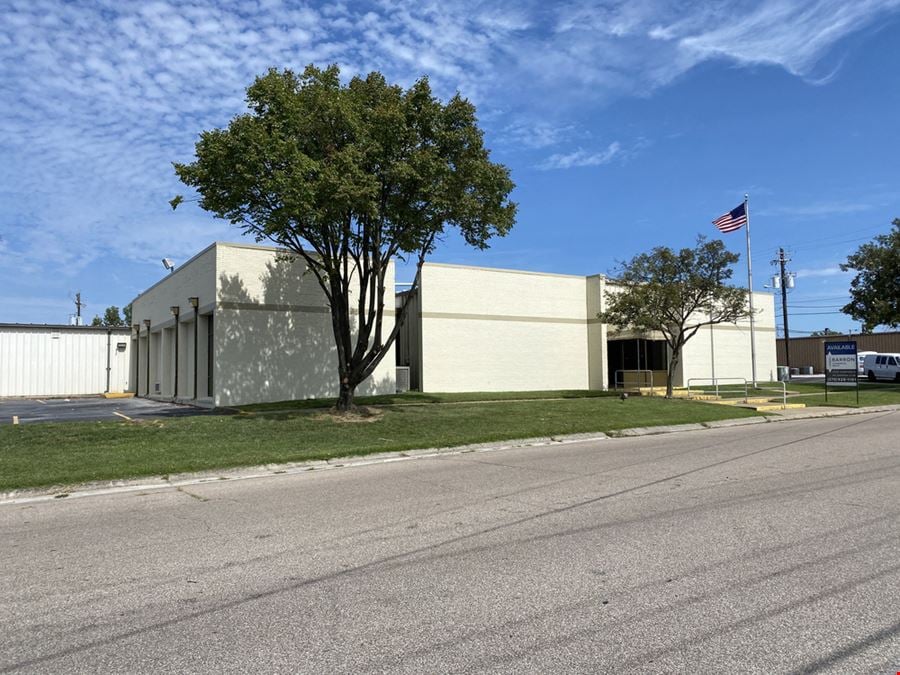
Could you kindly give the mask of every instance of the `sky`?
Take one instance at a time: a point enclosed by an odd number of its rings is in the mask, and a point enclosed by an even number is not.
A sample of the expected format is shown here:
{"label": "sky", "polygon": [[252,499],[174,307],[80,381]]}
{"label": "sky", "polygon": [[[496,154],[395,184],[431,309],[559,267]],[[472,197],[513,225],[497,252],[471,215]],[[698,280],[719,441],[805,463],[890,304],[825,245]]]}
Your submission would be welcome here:
{"label": "sky", "polygon": [[[792,336],[823,329],[859,331],[859,325],[841,312],[852,276],[838,267],[859,245],[884,232],[900,211],[900,0],[784,0],[693,2],[642,0],[594,2],[397,2],[303,3],[284,0],[233,0],[218,2],[0,0],[0,322],[68,323],[80,291],[88,320],[110,305],[123,306],[166,274],[160,258],[183,262],[213,241],[241,241],[240,230],[188,203],[173,212],[167,202],[177,194],[192,195],[175,177],[171,162],[189,162],[200,131],[222,127],[245,110],[244,91],[266,69],[338,64],[345,78],[375,70],[405,87],[424,75],[444,101],[458,91],[475,104],[492,159],[510,167],[520,214],[513,230],[485,251],[472,250],[450,234],[433,255],[431,261],[571,274],[615,273],[616,265],[656,246],[691,247],[698,235],[719,236],[711,221],[750,195],[754,290],[767,291],[779,247],[784,247],[796,280],[788,299]],[[720,237],[741,256],[733,281],[747,285],[744,230]],[[409,269],[399,269],[398,281],[410,280]]]}

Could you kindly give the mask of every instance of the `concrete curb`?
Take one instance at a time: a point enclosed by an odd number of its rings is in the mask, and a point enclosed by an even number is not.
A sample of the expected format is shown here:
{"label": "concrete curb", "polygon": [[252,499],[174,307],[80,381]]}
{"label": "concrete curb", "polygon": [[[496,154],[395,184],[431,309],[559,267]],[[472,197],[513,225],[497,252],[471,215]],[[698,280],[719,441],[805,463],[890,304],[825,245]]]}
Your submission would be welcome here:
{"label": "concrete curb", "polygon": [[488,452],[529,447],[542,447],[590,441],[726,428],[764,423],[900,411],[900,404],[864,408],[793,411],[789,414],[727,419],[702,423],[630,428],[609,432],[583,433],[474,444],[445,448],[428,448],[280,464],[272,464],[249,467],[238,467],[213,471],[180,474],[162,477],[149,477],[127,480],[103,481],[60,487],[25,489],[0,492],[0,506],[79,498],[131,492],[146,492],[226,481],[246,480],[316,471],[355,467],[388,462],[406,461],[443,455],[457,455],[476,452]]}
{"label": "concrete curb", "polygon": [[686,423],[688,424],[670,425],[665,425],[649,427],[641,427],[625,429],[619,431],[614,434],[619,437],[631,437],[671,433],[675,433],[683,431],[690,431],[703,430],[705,427],[700,423]]}

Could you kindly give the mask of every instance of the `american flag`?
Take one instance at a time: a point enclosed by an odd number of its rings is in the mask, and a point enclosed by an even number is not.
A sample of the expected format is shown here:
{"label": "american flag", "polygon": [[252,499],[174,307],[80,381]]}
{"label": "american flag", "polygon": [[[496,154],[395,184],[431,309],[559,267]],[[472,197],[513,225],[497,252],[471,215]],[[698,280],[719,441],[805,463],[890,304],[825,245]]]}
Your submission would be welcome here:
{"label": "american flag", "polygon": [[737,230],[747,223],[746,204],[742,202],[738,207],[720,216],[712,222],[721,232],[726,233],[732,232]]}

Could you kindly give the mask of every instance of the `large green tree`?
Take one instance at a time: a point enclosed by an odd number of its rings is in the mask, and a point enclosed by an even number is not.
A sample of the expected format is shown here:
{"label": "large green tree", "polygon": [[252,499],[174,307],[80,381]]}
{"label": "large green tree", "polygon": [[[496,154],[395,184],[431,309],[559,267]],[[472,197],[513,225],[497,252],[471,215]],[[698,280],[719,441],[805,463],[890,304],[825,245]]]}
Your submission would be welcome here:
{"label": "large green tree", "polygon": [[889,233],[877,236],[873,241],[860,246],[858,250],[847,258],[847,262],[841,265],[841,269],[845,271],[853,270],[857,272],[850,285],[851,301],[841,310],[863,324],[864,330],[868,332],[880,325],[895,328],[900,324],[900,219],[893,219],[892,229]]}
{"label": "large green tree", "polygon": [[684,346],[703,326],[734,322],[749,315],[747,290],[725,285],[732,275],[731,266],[738,261],[739,255],[728,251],[720,240],[708,240],[700,236],[695,247],[674,251],[667,247],[657,247],[620,265],[605,296],[606,309],[598,315],[600,319],[616,328],[647,332],[659,331],[667,343],[670,353],[667,373],[666,396],[672,397],[674,376]]}
{"label": "large green tree", "polygon": [[[472,104],[457,94],[445,104],[436,98],[424,77],[407,89],[389,83],[377,72],[342,83],[336,65],[323,69],[308,65],[302,74],[271,70],[247,88],[248,113],[235,117],[226,128],[203,132],[195,148],[195,162],[175,165],[176,173],[185,184],[199,191],[201,207],[239,226],[258,241],[267,240],[303,259],[329,302],[338,363],[339,411],[352,408],[355,388],[372,373],[396,337],[409,303],[402,305],[390,330],[383,330],[385,307],[394,308],[394,293],[384,285],[392,258],[412,259],[419,268],[449,227],[455,227],[469,245],[483,250],[493,236],[505,235],[515,222],[516,205],[508,199],[514,186],[506,167],[490,161]],[[411,290],[417,291],[418,272]],[[173,208],[183,199],[175,197]]]}

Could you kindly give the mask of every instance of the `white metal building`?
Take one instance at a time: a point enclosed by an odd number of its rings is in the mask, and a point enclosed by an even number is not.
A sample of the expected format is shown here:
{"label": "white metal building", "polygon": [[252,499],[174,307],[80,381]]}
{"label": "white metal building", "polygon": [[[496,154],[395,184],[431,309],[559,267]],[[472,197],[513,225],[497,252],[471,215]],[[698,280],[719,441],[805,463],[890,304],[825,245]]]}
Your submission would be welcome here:
{"label": "white metal building", "polygon": [[25,396],[71,396],[124,392],[130,389],[130,328],[28,324],[0,324],[0,397]]}

